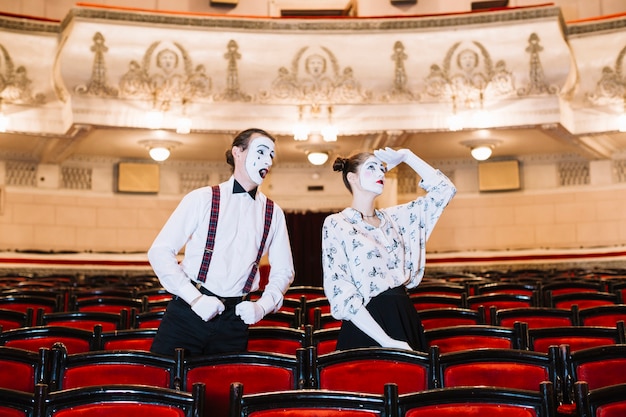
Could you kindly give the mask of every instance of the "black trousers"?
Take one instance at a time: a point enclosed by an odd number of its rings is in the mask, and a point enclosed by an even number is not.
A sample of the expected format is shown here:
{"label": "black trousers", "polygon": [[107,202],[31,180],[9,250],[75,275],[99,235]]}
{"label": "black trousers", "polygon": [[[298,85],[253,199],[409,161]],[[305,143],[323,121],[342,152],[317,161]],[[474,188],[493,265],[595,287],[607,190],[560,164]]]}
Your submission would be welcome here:
{"label": "black trousers", "polygon": [[[397,287],[388,290],[371,299],[366,308],[375,320],[391,338],[407,342],[414,350],[427,351],[427,344],[424,337],[424,329],[416,309],[410,299],[405,287]],[[337,350],[367,347],[381,346],[350,321],[343,321],[338,337]]]}
{"label": "black trousers", "polygon": [[174,297],[169,303],[151,347],[151,352],[169,356],[173,356],[176,348],[184,348],[186,357],[219,353],[226,353],[246,351],[248,342],[248,325],[243,322],[240,317],[235,315],[235,302],[225,302],[226,309],[223,313],[206,322],[193,312],[188,304],[178,297]]}

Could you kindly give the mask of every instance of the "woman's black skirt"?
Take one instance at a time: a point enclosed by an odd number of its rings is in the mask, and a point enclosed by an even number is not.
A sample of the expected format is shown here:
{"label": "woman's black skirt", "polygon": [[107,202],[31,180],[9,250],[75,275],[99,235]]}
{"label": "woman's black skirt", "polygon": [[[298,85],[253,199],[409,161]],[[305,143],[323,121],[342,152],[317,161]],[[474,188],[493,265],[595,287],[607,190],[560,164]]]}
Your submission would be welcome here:
{"label": "woman's black skirt", "polygon": [[[424,336],[424,330],[418,314],[405,288],[401,286],[387,290],[370,300],[366,308],[374,319],[391,338],[407,342],[414,350],[427,351],[427,346]],[[356,326],[350,321],[343,321],[338,337],[337,350],[367,347],[375,347],[380,345]]]}

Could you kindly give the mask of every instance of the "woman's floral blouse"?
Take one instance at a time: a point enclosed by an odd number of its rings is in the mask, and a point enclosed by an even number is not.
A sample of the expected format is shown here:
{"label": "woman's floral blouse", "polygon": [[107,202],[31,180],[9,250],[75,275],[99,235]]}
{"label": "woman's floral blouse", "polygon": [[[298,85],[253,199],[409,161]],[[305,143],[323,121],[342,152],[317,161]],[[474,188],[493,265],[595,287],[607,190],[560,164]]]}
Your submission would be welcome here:
{"label": "woman's floral blouse", "polygon": [[331,313],[338,320],[348,320],[372,298],[388,289],[403,285],[410,289],[416,287],[423,277],[425,265],[425,245],[443,210],[456,193],[456,189],[450,180],[437,169],[433,175],[420,181],[420,186],[428,193],[408,203],[375,211],[381,222],[378,228],[365,222],[358,211],[352,208],[347,208],[326,218],[322,230],[322,246],[323,284],[326,295],[331,305]]}

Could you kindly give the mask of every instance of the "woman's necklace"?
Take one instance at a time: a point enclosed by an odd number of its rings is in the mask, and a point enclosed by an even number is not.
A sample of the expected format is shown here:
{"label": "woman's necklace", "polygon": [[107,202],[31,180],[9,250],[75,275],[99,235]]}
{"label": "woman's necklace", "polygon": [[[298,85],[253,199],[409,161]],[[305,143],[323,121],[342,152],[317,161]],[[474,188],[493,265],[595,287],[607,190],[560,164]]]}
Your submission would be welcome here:
{"label": "woman's necklace", "polygon": [[361,213],[362,218],[373,218],[377,217],[377,215],[375,211],[373,215],[366,215],[361,212],[360,211],[355,209],[360,215]]}

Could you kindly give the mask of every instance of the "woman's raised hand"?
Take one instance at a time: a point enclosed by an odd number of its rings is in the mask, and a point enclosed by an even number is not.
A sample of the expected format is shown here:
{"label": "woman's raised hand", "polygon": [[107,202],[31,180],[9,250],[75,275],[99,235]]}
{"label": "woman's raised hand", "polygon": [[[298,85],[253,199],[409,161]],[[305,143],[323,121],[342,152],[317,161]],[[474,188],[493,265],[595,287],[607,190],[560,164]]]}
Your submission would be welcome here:
{"label": "woman's raised hand", "polygon": [[379,159],[386,164],[387,171],[389,171],[398,165],[406,160],[407,156],[412,151],[405,149],[395,150],[389,147],[384,148],[386,149],[379,149],[374,151],[374,155]]}

